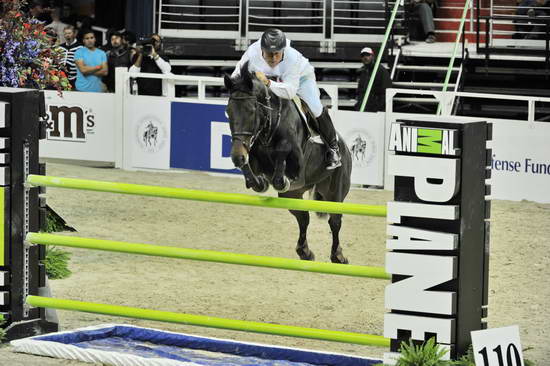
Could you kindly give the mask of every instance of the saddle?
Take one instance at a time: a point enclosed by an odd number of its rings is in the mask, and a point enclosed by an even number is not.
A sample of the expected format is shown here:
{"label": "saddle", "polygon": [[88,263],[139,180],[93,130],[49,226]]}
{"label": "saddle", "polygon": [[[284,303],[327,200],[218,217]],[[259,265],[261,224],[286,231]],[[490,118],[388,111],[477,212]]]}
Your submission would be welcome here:
{"label": "saddle", "polygon": [[310,109],[307,104],[303,99],[298,96],[293,97],[293,102],[301,118],[302,123],[306,132],[304,141],[304,145],[303,149],[308,141],[319,144],[324,144],[319,135],[319,129],[318,125],[317,120]]}

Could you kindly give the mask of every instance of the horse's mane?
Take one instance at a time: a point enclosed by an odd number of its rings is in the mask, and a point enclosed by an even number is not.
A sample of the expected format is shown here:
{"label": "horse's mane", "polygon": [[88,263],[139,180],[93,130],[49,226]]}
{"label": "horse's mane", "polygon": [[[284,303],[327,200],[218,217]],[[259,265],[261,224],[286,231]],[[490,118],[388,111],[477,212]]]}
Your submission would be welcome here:
{"label": "horse's mane", "polygon": [[254,93],[254,85],[257,79],[254,73],[249,72],[249,61],[246,61],[240,68],[239,76],[232,79],[233,83],[232,91],[241,91],[247,93]]}

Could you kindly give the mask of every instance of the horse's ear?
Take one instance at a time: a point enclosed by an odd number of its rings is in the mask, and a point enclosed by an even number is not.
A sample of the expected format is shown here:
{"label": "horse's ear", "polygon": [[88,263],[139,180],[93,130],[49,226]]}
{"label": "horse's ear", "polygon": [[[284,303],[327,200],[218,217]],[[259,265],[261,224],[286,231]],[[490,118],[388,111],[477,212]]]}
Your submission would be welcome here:
{"label": "horse's ear", "polygon": [[225,87],[229,90],[231,90],[232,89],[234,84],[232,79],[231,78],[228,74],[224,74],[224,81]]}
{"label": "horse's ear", "polygon": [[246,61],[241,67],[240,71],[240,75],[244,77],[249,74],[249,61]]}
{"label": "horse's ear", "polygon": [[242,79],[246,86],[249,90],[253,90],[253,87],[252,74],[249,70],[249,61],[246,61],[241,68],[240,73]]}

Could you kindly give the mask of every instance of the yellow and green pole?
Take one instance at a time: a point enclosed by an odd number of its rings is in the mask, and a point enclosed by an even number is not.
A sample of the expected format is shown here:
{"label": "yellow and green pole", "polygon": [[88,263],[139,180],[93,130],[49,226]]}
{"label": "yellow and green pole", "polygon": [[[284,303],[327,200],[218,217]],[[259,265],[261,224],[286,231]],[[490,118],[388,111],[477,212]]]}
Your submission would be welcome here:
{"label": "yellow and green pole", "polygon": [[126,194],[200,201],[243,205],[306,211],[373,216],[386,217],[386,205],[369,205],[322,201],[295,199],[243,194],[216,192],[186,189],[112,182],[36,175],[29,175],[26,182],[32,185],[83,190]]}
{"label": "yellow and green pole", "polygon": [[107,240],[40,233],[29,233],[26,239],[29,243],[44,245],[50,245],[106,251],[182,259],[262,267],[309,272],[381,279],[391,279],[390,275],[386,273],[383,267],[376,267],[308,261],[284,258],[233,253],[217,251],[182,248]]}
{"label": "yellow and green pole", "polygon": [[382,336],[311,328],[230,319],[207,316],[186,314],[113,305],[37,296],[28,296],[26,300],[27,304],[37,307],[76,311],[89,313],[165,322],[233,330],[284,336],[339,342],[372,346],[390,347],[390,340]]}

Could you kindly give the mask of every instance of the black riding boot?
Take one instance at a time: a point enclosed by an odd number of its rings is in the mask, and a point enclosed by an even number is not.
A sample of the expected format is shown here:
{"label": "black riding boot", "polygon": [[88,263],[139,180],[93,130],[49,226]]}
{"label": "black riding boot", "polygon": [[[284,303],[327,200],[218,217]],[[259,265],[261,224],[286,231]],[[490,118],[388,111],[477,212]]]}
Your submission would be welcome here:
{"label": "black riding boot", "polygon": [[331,119],[327,109],[323,107],[323,112],[317,119],[319,127],[319,132],[322,139],[327,146],[327,165],[326,169],[331,170],[341,166],[341,159],[339,151],[338,143],[335,130]]}

